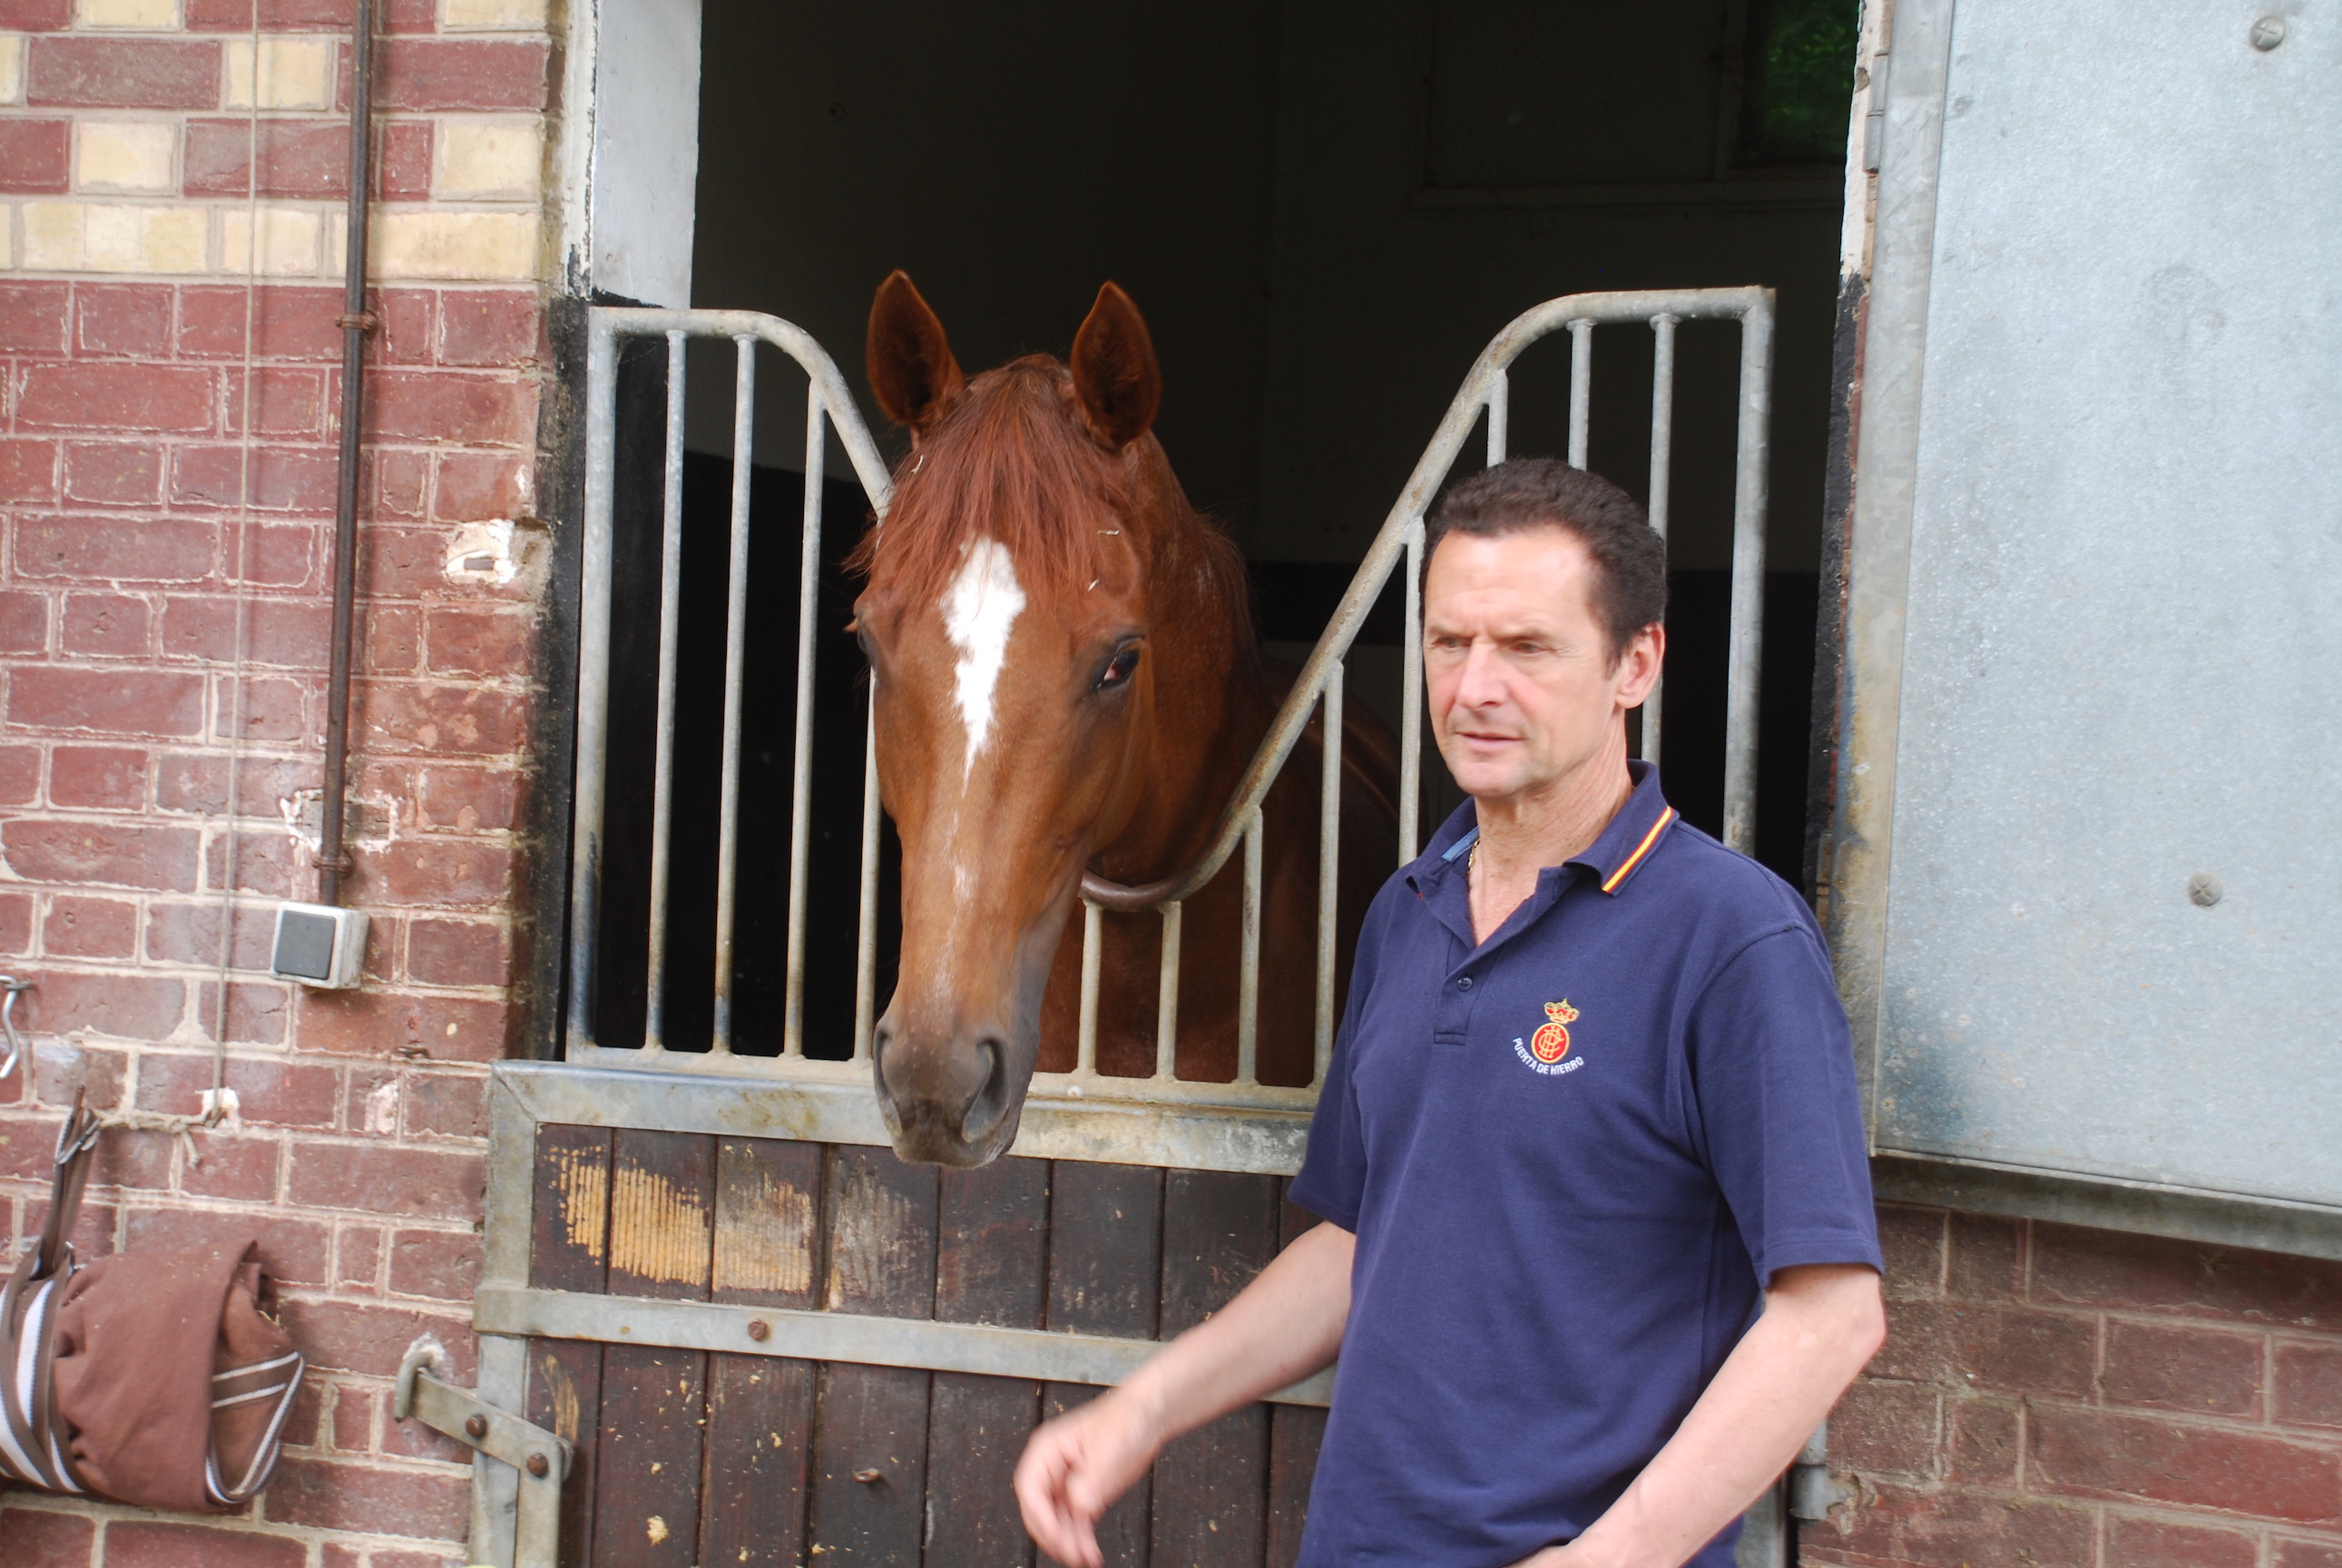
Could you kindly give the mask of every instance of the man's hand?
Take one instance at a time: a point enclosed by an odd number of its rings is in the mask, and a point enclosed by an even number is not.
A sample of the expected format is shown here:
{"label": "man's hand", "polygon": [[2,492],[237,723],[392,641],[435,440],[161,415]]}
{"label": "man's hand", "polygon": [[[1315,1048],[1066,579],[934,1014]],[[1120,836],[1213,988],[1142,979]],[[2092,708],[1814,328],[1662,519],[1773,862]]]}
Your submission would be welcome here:
{"label": "man's hand", "polygon": [[1120,1387],[1043,1425],[1033,1436],[1015,1473],[1015,1488],[1028,1532],[1046,1554],[1072,1568],[1103,1568],[1094,1526],[1106,1509],[1146,1473],[1166,1441],[1158,1419],[1144,1408],[1144,1396]]}
{"label": "man's hand", "polygon": [[1122,1385],[1036,1430],[1017,1466],[1014,1483],[1027,1530],[1045,1552],[1070,1568],[1103,1568],[1095,1522],[1147,1468],[1170,1439],[1322,1369],[1335,1359],[1346,1319],[1354,1237],[1334,1224],[1320,1224],[1301,1235],[1222,1311],[1180,1336]]}

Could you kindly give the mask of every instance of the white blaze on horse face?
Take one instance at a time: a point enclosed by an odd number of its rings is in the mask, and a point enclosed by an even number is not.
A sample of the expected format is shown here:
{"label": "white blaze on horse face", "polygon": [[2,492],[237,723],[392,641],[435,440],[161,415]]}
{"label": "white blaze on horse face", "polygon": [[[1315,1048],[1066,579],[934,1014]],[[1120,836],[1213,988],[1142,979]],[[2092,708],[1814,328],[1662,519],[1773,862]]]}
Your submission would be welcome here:
{"label": "white blaze on horse face", "polygon": [[977,538],[965,547],[965,565],[945,595],[943,609],[946,634],[960,655],[956,666],[956,697],[966,736],[965,780],[986,744],[993,721],[996,691],[1013,627],[1026,602],[1016,577],[1011,554],[1006,546],[989,538]]}

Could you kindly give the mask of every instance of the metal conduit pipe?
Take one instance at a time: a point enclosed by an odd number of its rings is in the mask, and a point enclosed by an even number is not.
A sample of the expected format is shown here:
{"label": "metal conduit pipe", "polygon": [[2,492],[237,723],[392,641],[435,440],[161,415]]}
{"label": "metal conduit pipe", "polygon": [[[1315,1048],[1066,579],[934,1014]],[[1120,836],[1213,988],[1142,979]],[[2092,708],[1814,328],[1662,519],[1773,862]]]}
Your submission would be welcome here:
{"label": "metal conduit pipe", "polygon": [[365,341],[377,323],[365,304],[371,175],[371,75],[374,34],[374,0],[357,0],[353,28],[353,64],[345,296],[337,324],[344,335],[327,715],[317,869],[318,903],[336,904],[349,861],[344,846],[349,710],[354,632]]}

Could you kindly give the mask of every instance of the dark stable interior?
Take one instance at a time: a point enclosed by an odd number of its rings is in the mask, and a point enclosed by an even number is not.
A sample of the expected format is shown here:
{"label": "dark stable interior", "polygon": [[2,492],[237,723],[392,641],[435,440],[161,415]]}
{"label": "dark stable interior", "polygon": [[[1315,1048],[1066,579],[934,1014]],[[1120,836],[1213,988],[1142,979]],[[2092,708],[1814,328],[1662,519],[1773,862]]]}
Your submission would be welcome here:
{"label": "dark stable interior", "polygon": [[[869,397],[860,351],[871,291],[896,265],[912,273],[970,372],[1036,350],[1062,355],[1102,281],[1124,285],[1147,316],[1166,379],[1158,433],[1192,499],[1235,534],[1252,565],[1255,618],[1269,652],[1298,661],[1315,641],[1476,353],[1511,316],[1545,298],[1595,290],[1767,284],[1778,291],[1756,856],[1781,875],[1802,881],[1810,696],[1855,0],[1679,0],[1625,8],[1583,0],[1305,0],[965,8],[927,0],[873,9],[789,0],[706,0],[693,303],[772,312],[805,327],[834,355],[890,458],[903,449]],[[758,365],[735,977],[736,1050],[771,1054],[782,1034],[804,412],[803,376],[769,350]],[[730,345],[692,348],[665,1039],[671,1049],[704,1050],[710,1028],[733,379]],[[597,1039],[630,1045],[644,1027],[658,604],[658,423],[664,345],[638,345],[621,376],[624,420]],[[1737,330],[1696,322],[1680,329],[1676,390],[1665,777],[1669,799],[1697,826],[1719,829]],[[834,437],[828,448],[816,675],[805,1034],[811,1054],[845,1055],[852,1024],[864,692],[841,560],[867,524],[868,506]],[[1640,497],[1647,487],[1651,334],[1617,325],[1596,332],[1589,464]],[[1556,334],[1516,365],[1510,451],[1563,452],[1570,348]],[[1400,589],[1396,577],[1350,658],[1350,693],[1396,725]],[[880,1003],[892,991],[893,841],[881,872]],[[1426,832],[1460,798],[1432,753],[1426,764]],[[1454,476],[1479,465],[1476,437]]]}

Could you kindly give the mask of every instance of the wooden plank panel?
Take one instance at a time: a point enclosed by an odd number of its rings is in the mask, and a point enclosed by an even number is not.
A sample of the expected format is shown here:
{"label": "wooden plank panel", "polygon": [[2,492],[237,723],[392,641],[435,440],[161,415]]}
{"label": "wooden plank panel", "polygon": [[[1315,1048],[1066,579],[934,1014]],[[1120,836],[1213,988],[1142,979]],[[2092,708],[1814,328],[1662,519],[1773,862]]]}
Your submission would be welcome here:
{"label": "wooden plank panel", "polygon": [[[1276,1406],[1270,1413],[1268,1492],[1265,1559],[1267,1568],[1289,1568],[1297,1560],[1316,1463],[1326,1423],[1326,1410],[1301,1406]],[[1280,1249],[1321,1221],[1289,1200],[1290,1178],[1278,1179]]]}
{"label": "wooden plank panel", "polygon": [[[600,1448],[591,1562],[597,1568],[694,1568],[697,1562],[706,1374],[705,1353],[612,1343],[605,1347]],[[715,1140],[708,1135],[619,1129],[613,1134],[608,1281],[610,1293],[703,1300],[709,1294],[715,1190]]]}
{"label": "wooden plank panel", "polygon": [[[1048,1328],[1145,1338],[1155,1336],[1159,1303],[1163,1172],[1154,1168],[1058,1161],[1052,1172]],[[1098,1521],[1097,1534],[1106,1568],[1147,1568],[1152,1480],[1140,1482]],[[1048,1384],[1044,1391],[1044,1416],[1054,1417],[1095,1397],[1098,1390],[1085,1385]]]}
{"label": "wooden plank panel", "polygon": [[[1151,1561],[1156,1568],[1256,1568],[1263,1559],[1268,1468],[1268,1421],[1266,1407],[1255,1403],[1171,1443],[1155,1466]],[[1281,1193],[1276,1177],[1174,1170],[1164,1176],[1161,1335],[1169,1339],[1216,1312],[1263,1269],[1276,1252]]]}
{"label": "wooden plank panel", "polygon": [[[708,1357],[708,1403],[699,1561],[715,1568],[793,1568],[804,1561],[815,1379],[813,1363],[801,1360],[718,1353]],[[801,1308],[816,1305],[824,1154],[818,1144],[775,1140],[726,1138],[717,1142],[711,1300]]]}
{"label": "wooden plank panel", "polygon": [[[606,1129],[546,1124],[536,1130],[529,1283],[541,1287],[599,1293],[605,1284],[611,1134]],[[596,1343],[535,1339],[527,1350],[526,1418],[570,1441],[575,1450],[571,1473],[562,1493],[559,1560],[564,1568],[578,1568],[588,1561],[599,1430],[602,1350]]]}
{"label": "wooden plank panel", "polygon": [[[810,1553],[840,1553],[857,1568],[919,1568],[924,1534],[929,1373],[904,1369],[833,1364],[824,1367],[819,1383],[809,1508]],[[887,1150],[838,1146],[831,1148],[826,1187],[824,1304],[826,1308],[901,1317],[929,1318],[934,1305],[938,1193],[936,1167],[902,1164]]]}
{"label": "wooden plank panel", "polygon": [[[1038,1416],[1040,1386],[1026,1381],[939,1373],[934,1376],[930,1404],[926,1562],[935,1568],[1029,1568],[1034,1553],[1012,1491],[1014,1469]],[[1046,1162],[1008,1157],[977,1171],[945,1171],[941,1177],[935,1316],[940,1319],[1026,1328],[1041,1327],[1045,1307],[1049,1169]]]}

